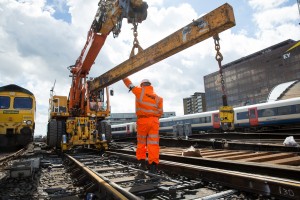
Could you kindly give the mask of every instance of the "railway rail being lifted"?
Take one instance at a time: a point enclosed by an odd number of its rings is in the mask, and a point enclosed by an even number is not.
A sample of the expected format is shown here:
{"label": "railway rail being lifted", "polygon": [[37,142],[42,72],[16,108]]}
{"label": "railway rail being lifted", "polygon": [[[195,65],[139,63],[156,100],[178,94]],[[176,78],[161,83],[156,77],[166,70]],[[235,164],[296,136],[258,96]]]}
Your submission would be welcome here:
{"label": "railway rail being lifted", "polygon": [[[69,67],[72,79],[72,83],[69,94],[70,97],[54,95],[52,87],[50,98],[50,114],[48,126],[47,139],[48,145],[66,150],[70,149],[75,146],[92,146],[98,149],[102,149],[106,150],[108,147],[107,143],[110,139],[111,131],[111,127],[105,120],[110,114],[109,92],[107,87],[112,84],[153,64],[179,52],[210,37],[214,36],[216,44],[217,55],[216,57],[220,66],[221,56],[219,51],[218,38],[219,33],[232,27],[235,25],[235,21],[232,7],[227,3],[200,18],[195,20],[191,23],[146,49],[142,50],[137,41],[137,24],[145,20],[147,16],[147,3],[141,0],[100,0],[98,9],[96,15],[88,33],[87,41],[80,55],[75,64]],[[109,71],[90,81],[87,80],[87,76],[98,54],[103,46],[108,35],[112,32],[115,38],[120,32],[123,18],[127,18],[128,22],[133,24],[135,37],[133,49],[138,47],[139,51],[135,56],[133,50],[129,59]],[[225,107],[224,117],[222,114],[221,121],[230,122],[230,111]],[[223,106],[227,106],[225,102]]]}

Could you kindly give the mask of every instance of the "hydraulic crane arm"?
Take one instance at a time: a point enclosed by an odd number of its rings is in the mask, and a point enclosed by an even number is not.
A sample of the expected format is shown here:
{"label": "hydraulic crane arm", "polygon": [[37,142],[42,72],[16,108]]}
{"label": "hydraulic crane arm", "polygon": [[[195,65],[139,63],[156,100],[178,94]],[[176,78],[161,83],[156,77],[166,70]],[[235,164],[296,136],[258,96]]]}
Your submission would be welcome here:
{"label": "hydraulic crane arm", "polygon": [[122,79],[156,63],[187,48],[219,33],[234,26],[235,26],[235,22],[233,10],[231,6],[226,3],[213,11],[198,19],[167,37],[146,49],[110,70],[96,78],[88,83],[89,89],[91,91],[96,91],[106,87]]}
{"label": "hydraulic crane arm", "polygon": [[112,32],[113,32],[114,37],[117,37],[120,32],[123,18],[127,18],[128,22],[133,24],[140,23],[147,18],[147,10],[148,6],[147,3],[140,0],[100,0],[98,4],[98,9],[93,22],[88,33],[87,40],[85,45],[79,57],[76,61],[75,65],[70,66],[70,70],[72,78],[72,85],[70,89],[69,102],[69,110],[75,115],[84,115],[84,99],[86,98],[86,94],[88,93],[86,85],[86,78],[97,56],[104,44],[107,36]]}

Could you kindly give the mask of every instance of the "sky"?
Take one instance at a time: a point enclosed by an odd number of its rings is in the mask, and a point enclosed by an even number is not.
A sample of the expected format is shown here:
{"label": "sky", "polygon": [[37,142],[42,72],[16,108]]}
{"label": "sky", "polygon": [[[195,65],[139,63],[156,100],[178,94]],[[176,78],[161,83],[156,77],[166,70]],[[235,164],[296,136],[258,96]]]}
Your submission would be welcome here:
{"label": "sky", "polygon": [[[92,22],[98,6],[97,0],[0,0],[0,86],[11,84],[16,84],[33,92],[37,99],[36,135],[46,135],[47,127],[50,90],[56,81],[54,90],[56,95],[68,96],[71,80],[67,67],[74,64],[80,53],[86,40],[87,32]],[[233,7],[236,22],[236,26],[219,34],[221,50],[224,58],[221,64],[226,64],[288,39],[300,40],[299,27],[300,18],[296,0],[222,0],[208,1],[186,0],[148,0],[148,18],[138,26],[138,39],[141,46],[145,49],[188,24],[224,4],[228,3]],[[203,77],[218,70],[218,65],[215,59],[214,39],[210,38],[128,77],[135,85],[139,85],[140,81],[146,78],[150,80],[157,94],[164,98],[164,112],[176,112],[176,116],[183,115],[183,98],[189,97],[196,92],[205,92]],[[124,19],[120,35],[116,39],[110,33],[90,72],[89,77],[97,77],[128,59],[131,51],[133,39],[132,26]],[[114,90],[114,96],[110,97],[112,113],[130,113],[135,111],[135,99],[133,94],[129,93],[123,82],[120,81],[108,87]]]}

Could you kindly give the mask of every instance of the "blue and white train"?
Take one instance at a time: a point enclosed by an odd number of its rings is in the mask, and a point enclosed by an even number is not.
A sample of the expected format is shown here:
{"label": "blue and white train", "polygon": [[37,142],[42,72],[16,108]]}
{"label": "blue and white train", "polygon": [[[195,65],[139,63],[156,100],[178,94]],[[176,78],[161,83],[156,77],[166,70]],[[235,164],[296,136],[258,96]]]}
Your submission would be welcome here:
{"label": "blue and white train", "polygon": [[[264,130],[276,130],[284,128],[296,127],[300,129],[300,98],[293,98],[291,99],[283,100],[246,106],[234,108],[234,125],[235,131],[254,132]],[[190,124],[193,133],[198,133],[202,131],[207,132],[221,132],[221,129],[219,115],[219,110],[206,112],[166,118],[160,118],[160,132],[161,134],[173,132],[173,127],[179,124],[183,125],[186,124]],[[112,125],[112,137],[115,138],[134,137],[136,134],[136,122],[122,124]]]}
{"label": "blue and white train", "polygon": [[111,125],[112,140],[113,139],[118,139],[125,138],[136,137],[137,130],[136,129],[136,123],[134,122],[129,122],[131,123],[126,123],[114,125]]}

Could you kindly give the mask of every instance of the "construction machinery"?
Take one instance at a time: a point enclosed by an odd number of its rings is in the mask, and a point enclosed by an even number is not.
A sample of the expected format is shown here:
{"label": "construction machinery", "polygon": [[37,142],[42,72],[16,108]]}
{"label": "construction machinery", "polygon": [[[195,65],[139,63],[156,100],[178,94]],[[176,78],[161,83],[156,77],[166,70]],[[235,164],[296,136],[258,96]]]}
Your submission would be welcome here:
{"label": "construction machinery", "polygon": [[[140,47],[137,38],[137,23],[140,23],[147,18],[147,3],[140,0],[100,0],[97,13],[88,33],[87,41],[80,55],[75,64],[69,67],[71,73],[72,81],[70,92],[68,97],[55,95],[51,89],[50,106],[50,114],[48,126],[48,145],[66,150],[76,146],[92,146],[99,149],[107,149],[111,136],[111,131],[110,126],[106,119],[110,114],[109,93],[108,86],[147,67],[202,41],[234,26],[235,21],[232,7],[228,3],[203,16],[165,38],[155,44],[144,50]],[[120,32],[123,18],[127,18],[128,22],[133,24],[134,39],[133,46],[129,59],[96,78],[87,81],[87,76],[108,35],[112,32],[114,37],[117,37]],[[138,53],[134,55],[134,48],[138,48]]]}
{"label": "construction machinery", "polygon": [[100,0],[98,4],[98,9],[88,32],[87,40],[84,47],[74,65],[68,68],[71,74],[72,80],[69,96],[62,96],[54,95],[54,87],[52,88],[50,96],[50,102],[48,127],[47,136],[48,145],[53,147],[62,148],[62,150],[67,150],[75,146],[92,146],[99,149],[106,149],[110,136],[110,126],[105,119],[110,115],[109,92],[107,87],[94,92],[90,92],[87,87],[87,77],[94,62],[98,54],[103,46],[108,35],[112,32],[115,38],[120,34],[123,19],[127,18],[128,23],[136,24],[146,20],[148,4],[140,0]]}

